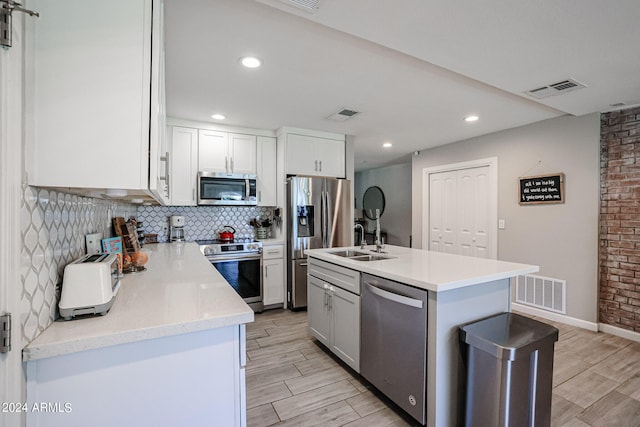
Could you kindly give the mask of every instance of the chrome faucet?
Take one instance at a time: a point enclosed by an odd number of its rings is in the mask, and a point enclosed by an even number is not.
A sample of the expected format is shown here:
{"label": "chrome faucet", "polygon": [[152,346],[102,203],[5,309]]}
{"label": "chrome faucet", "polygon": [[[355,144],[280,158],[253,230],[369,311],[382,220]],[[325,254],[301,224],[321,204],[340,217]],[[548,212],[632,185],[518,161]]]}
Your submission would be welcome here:
{"label": "chrome faucet", "polygon": [[354,228],[360,228],[361,236],[361,241],[360,248],[363,249],[364,249],[366,245],[365,234],[362,224],[357,223],[359,224],[355,224]]}
{"label": "chrome faucet", "polygon": [[375,238],[376,252],[380,253],[384,247],[384,242],[381,241],[380,228],[380,209],[376,209],[376,229]]}

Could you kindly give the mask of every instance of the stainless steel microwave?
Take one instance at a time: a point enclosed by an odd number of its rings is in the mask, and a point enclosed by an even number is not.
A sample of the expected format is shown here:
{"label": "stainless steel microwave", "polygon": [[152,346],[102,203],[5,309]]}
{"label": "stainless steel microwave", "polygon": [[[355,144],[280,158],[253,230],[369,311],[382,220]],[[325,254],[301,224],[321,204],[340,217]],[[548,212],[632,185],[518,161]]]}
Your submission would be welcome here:
{"label": "stainless steel microwave", "polygon": [[201,172],[198,173],[198,194],[197,205],[257,205],[256,188],[256,175],[248,174],[231,174],[219,172]]}

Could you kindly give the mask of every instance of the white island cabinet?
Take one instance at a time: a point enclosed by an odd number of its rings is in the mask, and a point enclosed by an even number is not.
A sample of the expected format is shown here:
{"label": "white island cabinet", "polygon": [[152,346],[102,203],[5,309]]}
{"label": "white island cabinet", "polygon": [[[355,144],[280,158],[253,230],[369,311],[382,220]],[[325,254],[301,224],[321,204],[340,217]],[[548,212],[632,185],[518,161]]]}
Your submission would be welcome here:
{"label": "white island cabinet", "polygon": [[310,257],[309,261],[308,274],[307,307],[309,332],[354,370],[360,373],[360,273],[354,270],[345,268]]}
{"label": "white island cabinet", "polygon": [[27,52],[30,60],[27,64],[33,104],[26,107],[31,121],[26,137],[26,164],[28,185],[62,188],[66,191],[100,197],[108,189],[126,189],[128,196],[151,196],[161,203],[168,203],[167,168],[167,151],[164,140],[165,124],[163,33],[162,0],[138,0],[84,1],[58,0],[54,2],[39,2],[37,7],[41,18],[33,21],[27,32],[27,37],[34,36]]}
{"label": "white island cabinet", "polygon": [[[361,251],[359,247],[306,250],[311,265],[318,264],[329,266],[334,270],[343,269],[338,275],[343,287],[350,287],[344,272],[365,273],[428,291],[427,318],[427,358],[426,399],[427,426],[434,427],[456,426],[462,421],[457,418],[464,412],[463,400],[464,392],[460,385],[464,371],[458,337],[458,326],[499,313],[510,311],[510,277],[537,272],[537,266],[434,252],[387,245],[384,250],[383,259],[370,261],[351,259],[335,254],[346,250],[371,253],[367,250]],[[309,271],[309,294],[314,293],[316,277],[321,277]],[[309,308],[309,321],[312,325],[312,303],[318,305],[310,295]],[[319,295],[320,304],[325,304],[323,295]],[[323,281],[331,283],[331,277],[324,277]],[[360,354],[361,361],[368,354]],[[343,320],[343,324],[354,324]],[[322,343],[327,341],[319,338]]]}
{"label": "white island cabinet", "polygon": [[253,320],[253,312],[200,252],[196,244],[173,243],[149,246],[151,253],[147,271],[125,276],[111,311],[105,316],[91,317],[55,322],[22,351],[27,378],[27,403],[30,408],[43,402],[56,410],[27,412],[27,426],[113,426],[117,425],[158,426],[208,426],[213,425],[246,426],[245,373],[245,324]]}

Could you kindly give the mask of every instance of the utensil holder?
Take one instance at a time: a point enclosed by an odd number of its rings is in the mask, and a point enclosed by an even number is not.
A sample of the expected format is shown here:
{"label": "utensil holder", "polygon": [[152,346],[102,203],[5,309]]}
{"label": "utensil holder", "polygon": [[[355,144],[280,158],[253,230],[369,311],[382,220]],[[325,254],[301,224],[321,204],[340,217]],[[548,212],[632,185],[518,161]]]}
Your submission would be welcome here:
{"label": "utensil holder", "polygon": [[259,239],[266,239],[268,235],[268,228],[264,227],[256,227],[256,238]]}

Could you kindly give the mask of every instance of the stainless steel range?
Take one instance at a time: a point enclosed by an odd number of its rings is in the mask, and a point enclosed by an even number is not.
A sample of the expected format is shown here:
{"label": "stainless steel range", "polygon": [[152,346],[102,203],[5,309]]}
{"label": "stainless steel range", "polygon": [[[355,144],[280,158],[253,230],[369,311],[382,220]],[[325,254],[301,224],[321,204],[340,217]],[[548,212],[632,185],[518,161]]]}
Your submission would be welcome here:
{"label": "stainless steel range", "polygon": [[205,256],[255,312],[261,312],[263,308],[262,258],[262,243],[251,239],[236,239],[230,242],[218,240],[195,240],[201,251]]}

